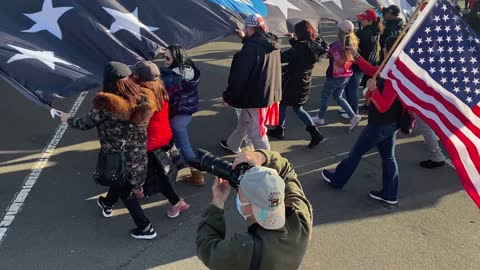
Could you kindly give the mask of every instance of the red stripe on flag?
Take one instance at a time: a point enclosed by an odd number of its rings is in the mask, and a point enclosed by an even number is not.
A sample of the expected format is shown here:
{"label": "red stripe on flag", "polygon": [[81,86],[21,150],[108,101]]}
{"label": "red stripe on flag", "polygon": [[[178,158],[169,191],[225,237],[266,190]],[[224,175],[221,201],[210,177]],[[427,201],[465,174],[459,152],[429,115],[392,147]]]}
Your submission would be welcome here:
{"label": "red stripe on flag", "polygon": [[[411,99],[414,103],[423,105],[421,107],[431,111],[435,113],[439,117],[443,124],[465,144],[467,150],[473,161],[478,172],[480,172],[480,154],[477,149],[476,145],[480,142],[479,136],[480,130],[471,123],[461,112],[456,109],[448,111],[453,114],[458,118],[459,114],[468,121],[469,125],[466,126],[471,130],[475,137],[479,141],[472,142],[460,129],[461,127],[455,126],[441,110],[432,104],[425,102],[417,97],[412,91],[400,83],[401,91]],[[408,76],[402,72],[414,85],[425,93],[436,97],[437,102],[442,103],[445,107],[445,103],[449,103],[440,94],[430,87],[424,83],[420,86],[414,82],[423,82],[417,77],[413,75]],[[394,76],[390,70],[389,77]],[[474,127],[475,130],[470,129],[470,127]]]}
{"label": "red stripe on flag", "polygon": [[448,100],[440,93],[425,83],[425,81],[415,75],[400,59],[395,62],[398,70],[414,84],[418,88],[428,95],[432,96],[433,98],[441,103],[445,106],[448,111],[455,115],[456,118],[460,121],[478,137],[479,137],[480,133],[480,127],[475,125],[466,117],[464,113],[461,112],[455,104],[453,104]]}
{"label": "red stripe on flag", "polygon": [[[455,126],[437,107],[432,104],[425,102],[421,99],[420,99],[409,89],[399,82],[401,87],[400,91],[406,95],[410,99],[415,103],[421,105],[421,107],[431,111],[435,113],[440,119],[443,124],[465,144],[467,150],[473,161],[478,172],[480,172],[480,154],[477,149],[476,144],[480,143],[480,139],[475,143],[466,136],[460,129],[460,127]],[[418,87],[422,90],[427,93],[435,90],[429,89],[430,91]],[[473,132],[477,140],[478,138],[478,133]],[[389,77],[394,77],[390,70]],[[442,100],[436,99],[439,102],[443,104]],[[455,114],[454,112],[450,111],[450,112]]]}
{"label": "red stripe on flag", "polygon": [[[465,189],[475,203],[480,209],[480,191],[476,189],[470,177],[467,169],[462,161],[462,157],[461,152],[449,138],[442,130],[438,124],[425,116],[422,112],[414,108],[411,108],[423,118],[426,121],[428,125],[432,127],[445,145],[462,183]],[[435,113],[440,119],[445,118],[443,114],[434,106],[419,99],[397,78],[396,79],[390,70],[389,77],[394,78],[400,88],[396,90],[401,92],[419,106]],[[466,150],[470,153],[470,148],[477,148],[471,142],[470,140],[466,139],[463,133],[461,132],[448,121],[442,121],[444,125],[462,141]],[[471,159],[478,172],[479,170],[478,165],[478,151],[476,157]],[[451,131],[453,126],[453,128],[456,132]],[[467,147],[466,143],[470,144]]]}
{"label": "red stripe on flag", "polygon": [[478,104],[472,108],[473,113],[479,117],[480,117],[480,103]]}

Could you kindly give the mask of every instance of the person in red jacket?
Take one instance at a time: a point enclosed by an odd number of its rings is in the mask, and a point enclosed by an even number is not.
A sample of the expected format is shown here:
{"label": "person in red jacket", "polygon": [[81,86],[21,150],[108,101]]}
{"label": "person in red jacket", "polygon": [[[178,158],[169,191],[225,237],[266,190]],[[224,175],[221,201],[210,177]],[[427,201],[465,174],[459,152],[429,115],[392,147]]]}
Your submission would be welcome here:
{"label": "person in red jacket", "polygon": [[[343,188],[353,174],[364,154],[372,148],[377,147],[382,160],[382,189],[369,191],[369,196],[376,200],[385,202],[389,204],[396,204],[398,201],[398,187],[399,179],[398,168],[395,156],[395,139],[399,126],[399,122],[402,111],[402,106],[395,92],[391,86],[391,80],[379,80],[378,87],[376,80],[371,79],[367,81],[368,93],[365,95],[370,98],[371,102],[369,106],[368,121],[367,126],[363,129],[356,142],[349,153],[348,157],[340,162],[334,171],[330,170],[322,170],[321,173],[325,181],[334,188]],[[372,76],[379,67],[373,67],[364,59],[360,55],[356,50],[350,49],[350,53],[353,57],[355,62],[367,76]],[[386,42],[386,49],[390,48],[394,41],[392,38],[393,42],[389,41]]]}
{"label": "person in red jacket", "polygon": [[[446,163],[446,158],[439,146],[437,136],[431,128],[421,118],[417,117],[416,121],[418,129],[424,138],[424,141],[427,146],[428,154],[428,159],[424,160],[419,163],[420,166],[427,169],[432,169],[444,166]],[[369,90],[366,95],[369,98],[375,103],[375,106],[379,112],[383,113],[387,111],[398,96],[396,91],[393,88],[390,80],[385,80],[383,92],[375,91],[377,82],[373,79],[370,83]],[[360,67],[367,76],[373,76],[378,68],[378,66],[372,66],[361,56],[355,60],[355,64]],[[388,47],[393,45],[395,38],[387,39],[386,46]],[[358,52],[351,50],[354,55],[358,55]]]}
{"label": "person in red jacket", "polygon": [[160,71],[156,64],[149,61],[142,61],[131,67],[133,80],[137,82],[140,86],[148,89],[152,91],[156,98],[156,111],[150,119],[147,129],[147,145],[148,167],[147,178],[154,178],[157,183],[161,183],[161,187],[160,192],[168,199],[172,206],[167,212],[167,216],[171,218],[177,218],[181,212],[185,211],[191,206],[183,200],[179,198],[174,189],[167,176],[162,173],[154,154],[152,152],[160,148],[165,151],[173,147],[172,138],[172,133],[169,120],[169,101],[165,86],[160,77]]}

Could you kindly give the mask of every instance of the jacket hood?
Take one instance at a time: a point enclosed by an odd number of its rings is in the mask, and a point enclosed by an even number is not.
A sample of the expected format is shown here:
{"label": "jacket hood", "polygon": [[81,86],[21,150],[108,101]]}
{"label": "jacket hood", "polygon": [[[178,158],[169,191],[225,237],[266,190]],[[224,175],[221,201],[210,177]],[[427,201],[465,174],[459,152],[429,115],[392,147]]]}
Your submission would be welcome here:
{"label": "jacket hood", "polygon": [[195,76],[195,72],[193,68],[188,66],[182,70],[179,70],[181,69],[177,67],[172,69],[172,71],[181,76],[185,79],[188,80],[193,80]]}
{"label": "jacket hood", "polygon": [[391,26],[395,26],[399,28],[403,28],[404,27],[404,23],[402,18],[394,18],[396,19],[386,20],[385,21],[386,26],[387,24]]}
{"label": "jacket hood", "polygon": [[257,44],[263,47],[264,47],[265,51],[269,53],[275,50],[279,50],[280,49],[280,45],[279,38],[275,35],[271,33],[256,32],[255,34],[254,34],[250,37],[245,39],[245,44]]}
{"label": "jacket hood", "polygon": [[97,94],[93,100],[93,108],[96,110],[105,110],[111,112],[113,116],[123,121],[127,121],[135,124],[139,124],[143,122],[147,122],[153,114],[156,108],[155,98],[153,92],[147,89],[143,88],[141,89],[142,93],[140,99],[135,106],[131,106],[126,100],[119,96],[111,93],[101,92]]}

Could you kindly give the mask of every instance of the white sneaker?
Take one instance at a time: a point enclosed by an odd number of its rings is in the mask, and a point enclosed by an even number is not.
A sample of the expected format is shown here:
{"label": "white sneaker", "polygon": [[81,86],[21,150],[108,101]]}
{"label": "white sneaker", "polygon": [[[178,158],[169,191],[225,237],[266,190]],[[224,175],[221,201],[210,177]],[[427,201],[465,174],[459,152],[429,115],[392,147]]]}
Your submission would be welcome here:
{"label": "white sneaker", "polygon": [[325,119],[323,118],[319,118],[318,116],[314,116],[313,118],[312,116],[312,121],[317,125],[325,125]]}
{"label": "white sneaker", "polygon": [[351,131],[356,127],[357,127],[361,119],[361,116],[359,115],[354,115],[350,122],[351,123],[350,126],[349,131]]}
{"label": "white sneaker", "polygon": [[342,113],[340,116],[345,119],[350,119],[349,115],[346,113]]}
{"label": "white sneaker", "polygon": [[339,111],[337,112],[344,114],[342,113],[346,113],[346,112],[343,108],[341,108],[337,110]]}

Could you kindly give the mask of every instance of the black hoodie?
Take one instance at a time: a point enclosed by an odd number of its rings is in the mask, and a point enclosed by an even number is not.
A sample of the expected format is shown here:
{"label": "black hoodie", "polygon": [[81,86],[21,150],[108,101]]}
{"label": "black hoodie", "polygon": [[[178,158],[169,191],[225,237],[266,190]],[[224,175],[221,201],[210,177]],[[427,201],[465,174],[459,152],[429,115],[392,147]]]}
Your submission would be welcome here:
{"label": "black hoodie", "polygon": [[[357,38],[358,36],[359,42],[359,52],[361,56],[371,64],[375,66],[379,64],[378,62],[380,58],[380,48],[378,44],[380,35],[380,30],[376,24],[371,24],[373,25],[368,25],[360,29],[356,33]],[[362,70],[355,65],[354,64],[353,68],[358,71]]]}
{"label": "black hoodie", "polygon": [[380,38],[380,44],[381,48],[384,48],[386,40],[390,37],[398,37],[404,27],[404,23],[402,18],[397,18],[395,19],[389,20],[385,20],[384,23],[384,31]]}
{"label": "black hoodie", "polygon": [[267,107],[281,100],[282,92],[280,52],[280,44],[277,37],[270,33],[257,32],[249,38],[245,38],[243,42],[244,44],[241,50],[234,55],[231,66],[227,89],[223,94],[223,99],[231,106],[237,108],[262,108]]}

